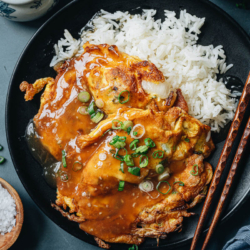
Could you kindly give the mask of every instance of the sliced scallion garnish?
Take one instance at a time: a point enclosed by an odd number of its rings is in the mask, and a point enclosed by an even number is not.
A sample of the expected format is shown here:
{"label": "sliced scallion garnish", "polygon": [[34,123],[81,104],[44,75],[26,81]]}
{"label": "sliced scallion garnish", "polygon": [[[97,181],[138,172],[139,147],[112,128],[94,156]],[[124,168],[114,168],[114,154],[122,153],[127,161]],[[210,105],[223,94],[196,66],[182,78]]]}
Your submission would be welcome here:
{"label": "sliced scallion garnish", "polygon": [[81,106],[78,108],[78,112],[83,115],[88,115],[88,113],[87,108],[88,110],[87,106]]}
{"label": "sliced scallion garnish", "polygon": [[131,121],[124,121],[122,125],[122,129],[125,131],[127,131],[127,130],[130,126],[132,130],[133,125],[133,122]]}
{"label": "sliced scallion garnish", "polygon": [[147,155],[141,155],[140,158],[139,162],[139,166],[142,168],[147,167],[149,162],[148,157]]}
{"label": "sliced scallion garnish", "polygon": [[120,169],[119,169],[123,174],[124,172],[124,162],[121,162],[120,165]]}
{"label": "sliced scallion garnish", "polygon": [[190,142],[189,138],[185,138],[186,143],[187,142]]}
{"label": "sliced scallion garnish", "polygon": [[97,110],[95,103],[92,101],[88,107],[87,112],[88,110],[89,115],[92,115],[96,113],[96,108]]}
{"label": "sliced scallion garnish", "polygon": [[[121,92],[118,97],[119,103],[123,104],[128,102],[130,99],[130,92],[127,90],[125,90]],[[124,94],[127,93],[127,98],[122,95]]]}
{"label": "sliced scallion garnish", "polygon": [[[190,172],[191,175],[196,176],[198,175],[199,171],[198,165],[196,163],[194,166],[193,164],[192,170]],[[196,171],[195,169],[196,166]]]}
{"label": "sliced scallion garnish", "polygon": [[125,181],[119,181],[119,184],[118,191],[123,191],[125,186]]}
{"label": "sliced scallion garnish", "polygon": [[137,148],[136,147],[135,153],[137,153],[142,154],[147,152],[149,148],[147,147],[149,146],[144,145],[142,146],[141,146]]}
{"label": "sliced scallion garnish", "polygon": [[96,123],[98,123],[103,119],[104,115],[103,113],[99,112],[95,113],[97,114],[93,114],[93,118],[91,115],[91,120]]}
{"label": "sliced scallion garnish", "polygon": [[69,177],[67,173],[68,172],[62,171],[59,173],[59,176],[62,182],[67,182],[69,179]]}
{"label": "sliced scallion garnish", "polygon": [[78,100],[85,103],[89,101],[90,99],[90,94],[86,91],[82,91],[84,92],[80,92],[78,95]]}
{"label": "sliced scallion garnish", "polygon": [[140,168],[138,167],[128,167],[128,172],[136,176],[140,176]]}
{"label": "sliced scallion garnish", "polygon": [[0,164],[2,164],[5,160],[5,158],[1,156],[0,157]]}
{"label": "sliced scallion garnish", "polygon": [[155,147],[156,146],[153,140],[149,138],[146,138],[144,141],[146,146],[150,147],[151,148]]}
{"label": "sliced scallion garnish", "polygon": [[[168,181],[161,181],[157,184],[156,188],[158,192],[164,195],[168,194],[171,189],[171,187]],[[159,190],[161,183],[163,183],[163,182],[167,183],[169,187],[168,191],[165,193],[164,193]]]}
{"label": "sliced scallion garnish", "polygon": [[128,249],[129,250],[138,250],[138,246],[134,244],[135,245],[131,245],[133,246]]}
{"label": "sliced scallion garnish", "polygon": [[132,126],[131,126],[127,128],[127,134],[129,135],[132,129]]}
{"label": "sliced scallion garnish", "polygon": [[62,150],[62,163],[64,168],[68,167],[67,166],[66,159],[66,154],[65,150]]}
{"label": "sliced scallion garnish", "polygon": [[82,169],[83,166],[81,162],[77,161],[73,163],[73,164],[72,170],[75,172],[76,172]]}
{"label": "sliced scallion garnish", "polygon": [[1,144],[0,146],[0,151],[4,150],[3,149],[3,146]]}
{"label": "sliced scallion garnish", "polygon": [[118,135],[114,136],[109,144],[115,147],[116,148],[121,149],[119,148],[124,148],[126,144],[125,141],[126,141],[126,137],[122,136],[124,137],[116,136]]}
{"label": "sliced scallion garnish", "polygon": [[161,174],[164,172],[164,166],[162,164],[158,164],[156,167],[156,173]]}
{"label": "sliced scallion garnish", "polygon": [[124,156],[124,160],[127,166],[134,166],[134,162],[132,156],[127,154],[127,155]]}
{"label": "sliced scallion garnish", "polygon": [[103,108],[104,107],[104,103],[102,99],[97,99],[96,102],[95,102],[97,107],[99,108]]}
{"label": "sliced scallion garnish", "polygon": [[163,158],[164,154],[164,151],[160,150],[157,150],[153,152],[152,157],[156,159],[157,158]]}
{"label": "sliced scallion garnish", "polygon": [[[116,159],[122,161],[124,161],[124,157],[125,155],[122,155],[118,154],[120,150],[125,150],[126,152],[126,156],[127,155],[127,151],[126,148],[120,148],[122,149],[118,149],[115,154],[111,155]],[[111,150],[110,151],[111,153]]]}
{"label": "sliced scallion garnish", "polygon": [[134,137],[135,136],[139,133],[135,131],[136,132],[133,132]]}
{"label": "sliced scallion garnish", "polygon": [[112,120],[112,129],[122,129],[123,122],[118,120]]}
{"label": "sliced scallion garnish", "polygon": [[140,141],[137,139],[136,139],[132,141],[129,146],[131,150],[136,150],[137,146],[136,144]]}
{"label": "sliced scallion garnish", "polygon": [[130,155],[134,158],[136,158],[140,156],[141,155],[137,153],[133,153]]}
{"label": "sliced scallion garnish", "polygon": [[177,183],[179,183],[179,186],[184,186],[184,183],[181,181],[177,181],[173,183],[173,185]]}

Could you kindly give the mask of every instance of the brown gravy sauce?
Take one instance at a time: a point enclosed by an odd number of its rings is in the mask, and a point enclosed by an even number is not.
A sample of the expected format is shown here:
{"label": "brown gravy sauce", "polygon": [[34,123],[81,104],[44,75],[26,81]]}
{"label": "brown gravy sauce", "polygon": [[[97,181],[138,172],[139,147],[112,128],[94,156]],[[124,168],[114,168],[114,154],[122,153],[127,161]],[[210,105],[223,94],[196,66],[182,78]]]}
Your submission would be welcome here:
{"label": "brown gravy sauce", "polygon": [[[57,188],[62,195],[70,197],[78,207],[82,215],[86,218],[86,222],[80,223],[80,228],[88,233],[95,235],[103,239],[107,239],[129,233],[135,225],[135,221],[139,214],[145,207],[154,205],[167,197],[167,195],[162,195],[155,189],[148,193],[141,191],[137,185],[126,182],[124,191],[118,192],[118,186],[105,194],[90,197],[85,195],[81,186],[81,176],[84,168],[93,154],[97,152],[100,145],[106,144],[105,147],[107,154],[110,148],[108,142],[111,136],[107,134],[96,144],[91,145],[81,151],[76,144],[76,137],[81,134],[87,134],[97,125],[90,121],[89,115],[82,115],[77,112],[78,108],[83,105],[77,98],[78,93],[85,90],[84,83],[90,70],[108,63],[113,58],[107,58],[106,55],[93,55],[91,56],[86,53],[84,57],[72,60],[68,62],[68,66],[66,70],[58,74],[53,91],[51,91],[50,101],[43,105],[34,119],[27,127],[26,136],[29,147],[33,155],[43,167],[44,171],[44,176],[49,185]],[[55,175],[59,168],[63,171],[67,172],[68,178],[68,182],[63,182]],[[63,168],[61,163],[62,155],[62,150],[66,148],[67,155],[67,168]],[[75,161],[79,161],[83,164],[83,168],[76,172],[72,170]],[[161,187],[162,192],[168,191],[168,184],[162,184]],[[151,179],[155,188],[158,182],[157,179]],[[110,178],[110,186],[118,181]],[[171,186],[174,181],[173,176],[168,180]],[[92,58],[95,57],[94,63]]]}

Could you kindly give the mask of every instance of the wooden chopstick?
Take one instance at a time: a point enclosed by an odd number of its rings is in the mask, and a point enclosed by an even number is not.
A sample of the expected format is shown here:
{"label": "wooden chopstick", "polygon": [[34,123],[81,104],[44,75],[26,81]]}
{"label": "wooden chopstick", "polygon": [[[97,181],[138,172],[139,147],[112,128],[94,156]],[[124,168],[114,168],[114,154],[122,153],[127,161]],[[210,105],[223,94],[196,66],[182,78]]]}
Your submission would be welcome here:
{"label": "wooden chopstick", "polygon": [[235,156],[232,164],[225,184],[218,204],[211,224],[202,247],[202,250],[205,250],[213,233],[218,222],[224,206],[226,200],[231,187],[238,167],[242,156],[245,149],[246,149],[246,145],[249,139],[250,135],[250,116],[249,118],[243,134]]}
{"label": "wooden chopstick", "polygon": [[202,231],[210,206],[216,190],[219,184],[220,179],[223,171],[226,165],[227,160],[232,148],[234,141],[236,137],[246,109],[249,102],[250,96],[250,72],[249,74],[243,90],[234,118],[229,130],[226,140],[219,159],[209,190],[205,201],[203,207],[199,220],[194,236],[191,246],[190,250],[195,250],[197,243]]}

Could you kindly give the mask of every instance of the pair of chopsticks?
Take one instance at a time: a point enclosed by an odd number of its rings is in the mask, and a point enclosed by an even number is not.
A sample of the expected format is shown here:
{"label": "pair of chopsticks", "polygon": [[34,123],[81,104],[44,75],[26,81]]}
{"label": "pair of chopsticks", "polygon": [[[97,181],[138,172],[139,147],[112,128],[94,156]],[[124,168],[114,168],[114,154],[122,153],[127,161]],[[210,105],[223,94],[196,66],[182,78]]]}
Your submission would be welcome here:
{"label": "pair of chopsticks", "polygon": [[[218,186],[229,155],[236,137],[250,99],[250,72],[249,74],[243,90],[235,115],[228,134],[218,163],[204,204],[199,220],[194,236],[191,246],[190,250],[195,250],[199,237],[200,236],[211,204],[216,190]],[[218,222],[224,206],[227,197],[235,176],[236,170],[239,166],[240,160],[246,147],[247,142],[250,136],[250,116],[243,134],[235,156],[231,167],[218,204],[211,224],[202,247],[202,250],[205,250],[213,233]]]}

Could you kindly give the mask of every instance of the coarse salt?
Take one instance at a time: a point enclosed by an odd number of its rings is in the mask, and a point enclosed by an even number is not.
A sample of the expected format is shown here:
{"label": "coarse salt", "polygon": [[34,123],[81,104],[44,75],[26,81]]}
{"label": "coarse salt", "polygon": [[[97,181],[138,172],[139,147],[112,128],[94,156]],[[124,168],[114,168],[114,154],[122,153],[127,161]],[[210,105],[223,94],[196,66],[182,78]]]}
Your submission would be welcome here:
{"label": "coarse salt", "polygon": [[8,191],[5,188],[4,189],[0,183],[0,205],[1,203],[0,210],[0,234],[3,235],[7,233],[11,232],[12,228],[15,226],[16,222],[16,218],[15,218],[17,213],[16,210],[16,205],[14,200]]}

